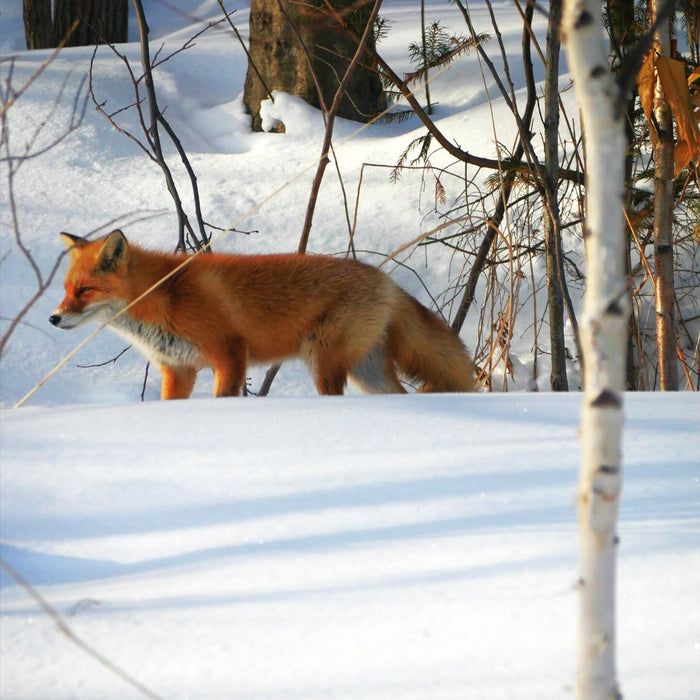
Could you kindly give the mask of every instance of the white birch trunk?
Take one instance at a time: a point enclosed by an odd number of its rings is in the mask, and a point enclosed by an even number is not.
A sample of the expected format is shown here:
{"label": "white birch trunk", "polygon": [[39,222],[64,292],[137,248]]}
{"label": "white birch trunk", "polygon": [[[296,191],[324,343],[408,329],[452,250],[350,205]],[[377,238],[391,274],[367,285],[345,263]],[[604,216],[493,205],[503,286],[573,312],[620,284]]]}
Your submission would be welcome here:
{"label": "white birch trunk", "polygon": [[625,136],[624,131],[624,103],[611,73],[604,48],[600,4],[594,0],[565,0],[562,24],[562,35],[580,106],[585,137],[587,214],[584,232],[587,275],[581,331],[585,368],[581,431],[582,451],[578,496],[580,585],[577,695],[580,700],[606,700],[619,697],[615,663],[615,587],[618,503],[622,484],[622,464],[623,394],[625,382],[626,332],[629,303],[625,276],[624,191]]}

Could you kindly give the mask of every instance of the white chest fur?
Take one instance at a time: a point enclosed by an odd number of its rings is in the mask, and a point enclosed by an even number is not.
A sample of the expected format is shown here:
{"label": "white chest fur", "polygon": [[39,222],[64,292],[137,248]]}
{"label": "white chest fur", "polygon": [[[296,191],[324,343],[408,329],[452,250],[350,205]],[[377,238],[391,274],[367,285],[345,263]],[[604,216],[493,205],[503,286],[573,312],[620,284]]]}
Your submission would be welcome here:
{"label": "white chest fur", "polygon": [[206,363],[195,344],[185,338],[168,331],[157,325],[147,323],[137,320],[125,313],[120,316],[111,323],[109,327],[125,337],[142,351],[150,361],[174,367],[181,366],[199,367]]}

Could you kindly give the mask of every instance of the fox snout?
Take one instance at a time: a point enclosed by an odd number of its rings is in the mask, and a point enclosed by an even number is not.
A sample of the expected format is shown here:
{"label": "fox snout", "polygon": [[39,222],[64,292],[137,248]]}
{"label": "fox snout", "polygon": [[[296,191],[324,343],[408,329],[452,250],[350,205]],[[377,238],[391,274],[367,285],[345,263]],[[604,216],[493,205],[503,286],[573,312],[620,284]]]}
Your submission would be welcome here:
{"label": "fox snout", "polygon": [[49,322],[53,325],[59,328],[61,327],[62,317],[59,313],[53,313],[49,318]]}
{"label": "fox snout", "polygon": [[61,314],[57,313],[53,313],[49,318],[49,322],[54,326],[58,328],[69,328],[70,326],[64,325],[64,318]]}
{"label": "fox snout", "polygon": [[90,321],[107,321],[120,310],[121,305],[117,304],[111,304],[104,302],[96,301],[86,305],[82,308],[75,308],[75,305],[64,303],[58,306],[48,319],[51,324],[57,328],[66,330],[70,330],[82,325]]}
{"label": "fox snout", "polygon": [[75,313],[61,309],[63,308],[59,306],[48,319],[51,324],[57,328],[67,330],[72,329],[81,324],[90,318],[92,314],[79,313]]}

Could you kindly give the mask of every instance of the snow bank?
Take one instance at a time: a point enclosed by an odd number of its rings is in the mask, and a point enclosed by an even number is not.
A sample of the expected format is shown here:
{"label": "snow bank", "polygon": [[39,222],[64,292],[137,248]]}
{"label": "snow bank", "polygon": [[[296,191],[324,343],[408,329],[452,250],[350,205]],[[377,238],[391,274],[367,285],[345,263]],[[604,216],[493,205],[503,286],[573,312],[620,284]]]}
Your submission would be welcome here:
{"label": "snow bank", "polygon": [[[559,698],[573,695],[576,600],[576,538],[574,505],[578,460],[577,427],[580,396],[500,395],[208,400],[95,407],[33,408],[2,412],[2,556],[35,584],[78,635],[163,698]],[[620,524],[619,637],[621,686],[629,697],[691,699],[697,690],[700,620],[696,597],[700,581],[700,484],[697,398],[689,395],[629,395],[625,453],[625,487]],[[125,698],[139,695],[69,643],[20,588],[2,578],[3,698]]]}

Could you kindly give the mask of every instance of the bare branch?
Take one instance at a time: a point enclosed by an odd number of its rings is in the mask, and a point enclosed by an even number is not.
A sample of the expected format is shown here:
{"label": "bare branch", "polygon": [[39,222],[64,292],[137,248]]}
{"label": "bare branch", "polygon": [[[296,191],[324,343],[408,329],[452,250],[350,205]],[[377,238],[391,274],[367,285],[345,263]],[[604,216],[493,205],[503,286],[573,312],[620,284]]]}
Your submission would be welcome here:
{"label": "bare branch", "polygon": [[153,700],[161,700],[159,696],[131,675],[111,661],[79,637],[58,612],[35,588],[4,559],[0,556],[0,566],[22,589],[52,621],[61,633],[73,644],[96,661],[110,672],[135,689],[144,696]]}
{"label": "bare branch", "polygon": [[246,44],[243,40],[237,28],[231,19],[233,13],[229,13],[225,8],[223,0],[218,0],[219,5],[224,15],[245,53],[249,65],[251,65],[256,75],[263,87],[269,99],[274,103],[274,99],[270,90],[252,58]]}

